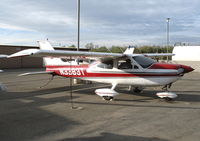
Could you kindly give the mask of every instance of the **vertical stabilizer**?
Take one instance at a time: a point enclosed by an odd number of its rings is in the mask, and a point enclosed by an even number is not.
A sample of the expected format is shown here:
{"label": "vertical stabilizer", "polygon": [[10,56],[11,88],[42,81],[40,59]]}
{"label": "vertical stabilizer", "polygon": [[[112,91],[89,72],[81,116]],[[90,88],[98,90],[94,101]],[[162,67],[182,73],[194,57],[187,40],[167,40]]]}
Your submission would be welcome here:
{"label": "vertical stabilizer", "polygon": [[48,41],[38,41],[40,49],[45,50],[54,50],[54,49]]}
{"label": "vertical stabilizer", "polygon": [[[58,66],[65,65],[69,65],[69,62],[63,62],[60,58],[52,57],[45,57],[43,58],[44,62],[44,65],[47,66]],[[48,41],[38,41],[40,49],[43,50],[52,50],[53,52],[54,49]]]}
{"label": "vertical stabilizer", "polygon": [[133,54],[134,52],[135,47],[133,46],[129,46],[125,51],[123,54]]}

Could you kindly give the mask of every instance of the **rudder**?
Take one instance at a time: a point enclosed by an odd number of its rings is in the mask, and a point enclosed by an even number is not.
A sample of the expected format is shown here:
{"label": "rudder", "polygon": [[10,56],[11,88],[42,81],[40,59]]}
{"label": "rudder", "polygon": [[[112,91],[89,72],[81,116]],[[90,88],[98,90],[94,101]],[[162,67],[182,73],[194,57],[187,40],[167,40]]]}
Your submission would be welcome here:
{"label": "rudder", "polygon": [[[45,67],[46,66],[53,66],[57,65],[55,66],[62,65],[69,65],[65,62],[64,62],[59,58],[52,57],[54,58],[50,57],[44,57],[43,59]],[[45,50],[54,50],[54,49],[49,42],[50,41],[38,41],[39,47],[40,49]]]}

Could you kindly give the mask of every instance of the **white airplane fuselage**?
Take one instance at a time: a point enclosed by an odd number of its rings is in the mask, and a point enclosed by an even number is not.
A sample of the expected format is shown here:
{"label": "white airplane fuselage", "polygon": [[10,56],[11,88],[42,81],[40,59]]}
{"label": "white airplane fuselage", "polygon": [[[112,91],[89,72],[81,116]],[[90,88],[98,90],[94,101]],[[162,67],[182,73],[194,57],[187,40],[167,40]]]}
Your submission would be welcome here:
{"label": "white airplane fuselage", "polygon": [[155,62],[150,65],[150,66],[146,68],[142,68],[136,61],[131,58],[129,58],[131,61],[132,68],[125,68],[119,69],[119,65],[117,63],[118,60],[113,62],[113,66],[111,67],[103,68],[102,63],[100,62],[96,62],[90,65],[82,65],[54,66],[45,66],[47,67],[46,71],[50,71],[56,73],[54,74],[59,75],[65,77],[71,77],[80,79],[85,80],[93,81],[102,83],[117,84],[123,84],[137,86],[141,86],[145,87],[152,86],[160,86],[169,84],[174,82],[181,78],[183,76],[184,72],[188,72],[193,70],[193,69],[187,66],[172,64],[159,63]]}

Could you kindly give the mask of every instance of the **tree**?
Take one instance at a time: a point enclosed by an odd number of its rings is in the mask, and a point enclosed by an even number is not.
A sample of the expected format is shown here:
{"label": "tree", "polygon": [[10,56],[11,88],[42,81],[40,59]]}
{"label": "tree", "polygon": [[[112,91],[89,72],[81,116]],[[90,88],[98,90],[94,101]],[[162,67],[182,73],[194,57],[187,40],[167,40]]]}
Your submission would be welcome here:
{"label": "tree", "polygon": [[76,46],[75,45],[71,45],[71,46],[68,47],[70,48],[76,48]]}
{"label": "tree", "polygon": [[121,47],[117,46],[112,46],[110,50],[112,53],[120,53],[124,52],[123,48],[122,50]]}
{"label": "tree", "polygon": [[88,43],[84,46],[88,49],[93,49],[94,48],[94,44],[92,43]]}

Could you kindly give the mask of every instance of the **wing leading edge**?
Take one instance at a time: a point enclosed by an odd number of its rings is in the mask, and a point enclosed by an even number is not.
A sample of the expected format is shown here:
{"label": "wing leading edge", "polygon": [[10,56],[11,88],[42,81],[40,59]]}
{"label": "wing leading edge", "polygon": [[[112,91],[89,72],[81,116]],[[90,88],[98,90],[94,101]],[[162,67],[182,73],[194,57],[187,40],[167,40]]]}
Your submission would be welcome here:
{"label": "wing leading edge", "polygon": [[68,56],[78,56],[95,57],[121,57],[125,55],[121,54],[113,53],[108,53],[92,52],[76,51],[71,51],[55,50],[48,50],[32,49],[25,49],[27,50],[20,51],[16,53],[12,54],[6,57],[8,58],[21,57],[25,56],[42,57],[55,57],[62,58]]}

